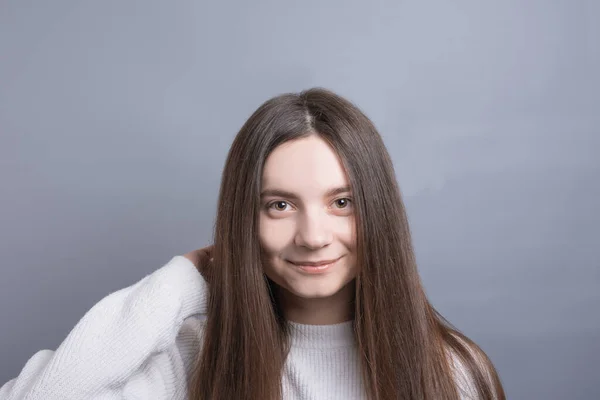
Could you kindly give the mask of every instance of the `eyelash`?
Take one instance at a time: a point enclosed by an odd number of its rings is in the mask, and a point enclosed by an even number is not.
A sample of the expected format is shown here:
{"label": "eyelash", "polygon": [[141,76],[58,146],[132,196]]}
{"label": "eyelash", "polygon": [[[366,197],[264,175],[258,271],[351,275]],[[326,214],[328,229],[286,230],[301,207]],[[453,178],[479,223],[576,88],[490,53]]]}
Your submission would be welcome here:
{"label": "eyelash", "polygon": [[[278,210],[272,207],[276,204],[279,203],[286,203],[284,204],[289,205],[290,204],[286,201],[281,200],[277,200],[267,204],[267,209],[272,209],[276,211],[286,211],[284,210]],[[342,197],[344,198],[339,198],[333,201],[335,203],[341,200],[346,200],[350,203],[352,203],[353,199],[349,197]],[[348,206],[340,208],[337,209],[343,210],[349,207],[346,207]]]}

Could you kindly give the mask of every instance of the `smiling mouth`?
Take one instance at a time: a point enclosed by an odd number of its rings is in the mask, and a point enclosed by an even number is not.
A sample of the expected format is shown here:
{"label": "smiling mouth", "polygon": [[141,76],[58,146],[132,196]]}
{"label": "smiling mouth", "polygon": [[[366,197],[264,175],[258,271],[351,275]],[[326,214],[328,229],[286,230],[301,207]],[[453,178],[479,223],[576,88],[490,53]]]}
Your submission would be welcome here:
{"label": "smiling mouth", "polygon": [[320,267],[329,265],[334,263],[342,257],[338,257],[338,258],[313,262],[314,261],[296,261],[286,260],[289,262],[294,265],[302,267]]}

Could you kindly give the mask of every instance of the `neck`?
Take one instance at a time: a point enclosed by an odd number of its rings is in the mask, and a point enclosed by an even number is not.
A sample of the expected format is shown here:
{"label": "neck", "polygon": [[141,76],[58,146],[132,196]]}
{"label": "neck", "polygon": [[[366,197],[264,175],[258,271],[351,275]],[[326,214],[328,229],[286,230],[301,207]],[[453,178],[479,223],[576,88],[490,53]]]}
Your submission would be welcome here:
{"label": "neck", "polygon": [[275,285],[277,300],[280,304],[285,319],[299,324],[314,325],[331,325],[349,321],[354,319],[355,280],[353,280],[332,296],[324,298],[302,298],[297,296],[282,288]]}

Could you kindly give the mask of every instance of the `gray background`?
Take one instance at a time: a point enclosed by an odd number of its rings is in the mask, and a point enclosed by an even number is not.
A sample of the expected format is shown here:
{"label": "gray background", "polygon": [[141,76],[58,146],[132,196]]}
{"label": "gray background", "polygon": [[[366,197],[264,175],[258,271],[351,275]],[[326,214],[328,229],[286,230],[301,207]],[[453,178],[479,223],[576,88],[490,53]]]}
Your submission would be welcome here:
{"label": "gray background", "polygon": [[600,296],[599,137],[600,3],[592,1],[301,1],[206,2],[178,1],[13,1],[0,1],[0,249],[2,273],[0,283],[0,385],[16,375],[29,357],[42,348],[55,349],[86,311],[108,293],[134,283],[175,256],[205,245],[210,240],[222,167],[231,141],[243,122],[260,103],[275,94],[318,86],[326,86],[355,101],[377,124],[392,155],[409,212],[422,276],[431,300],[440,311],[486,350],[497,366],[510,399],[600,399]]}

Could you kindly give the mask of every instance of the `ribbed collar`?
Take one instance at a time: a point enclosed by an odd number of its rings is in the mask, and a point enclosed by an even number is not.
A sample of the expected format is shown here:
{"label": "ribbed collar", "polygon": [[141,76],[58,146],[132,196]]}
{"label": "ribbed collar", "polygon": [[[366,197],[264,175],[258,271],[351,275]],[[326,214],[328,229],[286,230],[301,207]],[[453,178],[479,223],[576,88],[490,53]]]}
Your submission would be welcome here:
{"label": "ribbed collar", "polygon": [[348,347],[355,346],[355,341],[353,329],[353,320],[340,323],[328,325],[307,325],[289,321],[291,342],[292,347],[322,349]]}

